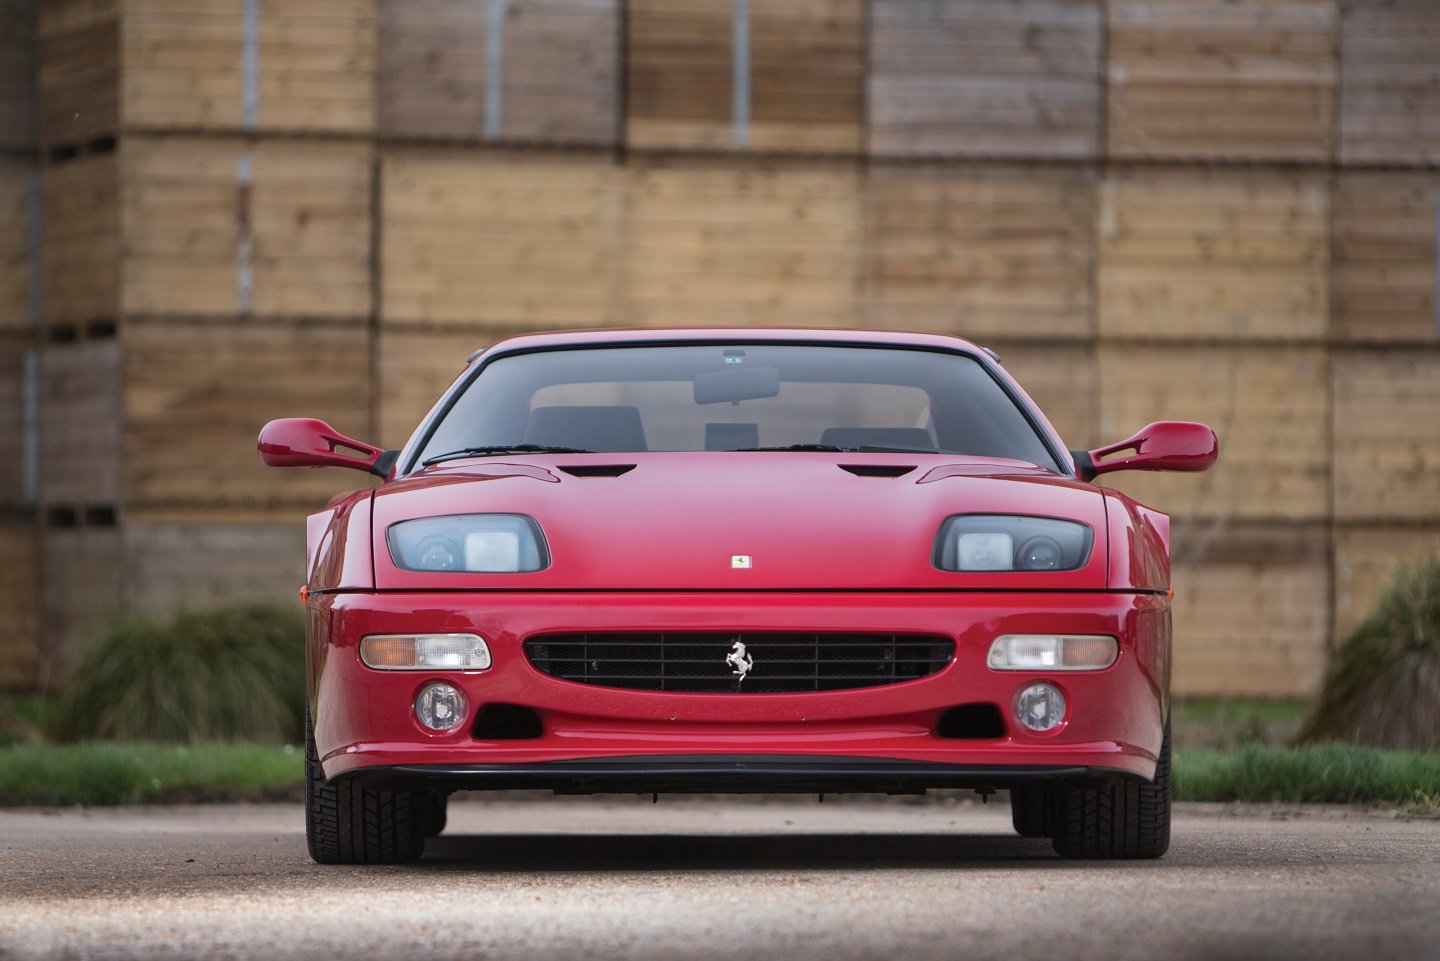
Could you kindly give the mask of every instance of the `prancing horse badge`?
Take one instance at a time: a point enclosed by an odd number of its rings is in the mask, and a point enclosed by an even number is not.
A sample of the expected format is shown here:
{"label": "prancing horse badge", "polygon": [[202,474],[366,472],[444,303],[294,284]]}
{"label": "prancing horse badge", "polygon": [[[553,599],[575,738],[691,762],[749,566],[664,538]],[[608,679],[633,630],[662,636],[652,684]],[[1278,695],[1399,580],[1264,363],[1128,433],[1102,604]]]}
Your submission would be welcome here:
{"label": "prancing horse badge", "polygon": [[738,676],[737,684],[742,682],[754,666],[753,656],[748,653],[743,642],[736,640],[733,645],[731,650],[726,659],[726,664],[732,668],[732,673]]}

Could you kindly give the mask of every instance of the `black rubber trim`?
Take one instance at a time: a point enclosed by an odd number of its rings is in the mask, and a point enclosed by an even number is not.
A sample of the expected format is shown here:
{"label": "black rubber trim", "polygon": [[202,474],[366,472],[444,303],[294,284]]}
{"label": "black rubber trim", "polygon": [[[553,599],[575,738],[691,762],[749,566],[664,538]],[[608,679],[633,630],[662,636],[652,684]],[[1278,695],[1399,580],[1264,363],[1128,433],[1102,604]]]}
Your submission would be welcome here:
{"label": "black rubber trim", "polygon": [[331,782],[354,780],[372,787],[405,787],[452,790],[550,790],[561,794],[638,793],[918,793],[930,788],[994,788],[1062,782],[1070,787],[1135,776],[1116,769],[1085,766],[988,765],[972,766],[873,758],[756,755],[634,756],[630,757],[515,764],[424,765],[367,767],[342,774]]}

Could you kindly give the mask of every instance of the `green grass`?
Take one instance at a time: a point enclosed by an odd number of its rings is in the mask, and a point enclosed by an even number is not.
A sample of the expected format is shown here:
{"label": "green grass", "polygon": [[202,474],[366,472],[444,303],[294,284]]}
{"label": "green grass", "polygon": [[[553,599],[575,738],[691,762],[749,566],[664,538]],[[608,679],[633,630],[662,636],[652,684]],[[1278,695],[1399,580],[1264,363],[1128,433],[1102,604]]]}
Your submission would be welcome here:
{"label": "green grass", "polygon": [[1206,748],[1234,749],[1253,744],[1281,745],[1290,743],[1300,728],[1308,709],[1308,701],[1301,699],[1270,700],[1217,698],[1176,699],[1172,704],[1172,724],[1175,743],[1179,749]]}
{"label": "green grass", "polygon": [[[302,758],[297,747],[226,743],[179,745],[110,742],[66,745],[23,745],[0,748],[0,806],[45,805],[53,806],[298,799],[303,786]],[[1201,748],[1178,751],[1175,760],[1176,800],[1269,803],[1390,804],[1415,815],[1440,816],[1440,754],[1375,750],[1336,744],[1291,748],[1251,745],[1233,751]]]}
{"label": "green grass", "polygon": [[298,797],[303,784],[303,759],[300,749],[290,746],[224,743],[173,745],[146,743],[95,742],[69,745],[22,745],[0,748],[0,805],[99,805],[260,800]]}
{"label": "green grass", "polygon": [[1336,743],[1289,748],[1251,744],[1234,751],[1195,749],[1177,751],[1174,766],[1175,797],[1183,801],[1236,801],[1266,803],[1378,803],[1399,806],[1415,813],[1440,814],[1440,753],[1377,750]]}

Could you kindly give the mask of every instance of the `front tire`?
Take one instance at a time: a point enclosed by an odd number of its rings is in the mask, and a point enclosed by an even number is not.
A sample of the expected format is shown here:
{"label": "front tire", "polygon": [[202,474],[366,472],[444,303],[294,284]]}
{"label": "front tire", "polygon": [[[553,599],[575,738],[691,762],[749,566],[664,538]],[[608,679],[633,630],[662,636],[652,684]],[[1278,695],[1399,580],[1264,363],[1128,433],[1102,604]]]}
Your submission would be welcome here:
{"label": "front tire", "polygon": [[351,781],[327,785],[319,760],[308,710],[306,725],[306,779],[305,792],[307,845],[312,859],[321,864],[361,864],[402,863],[416,860],[423,854],[428,796],[425,792],[372,789]]}
{"label": "front tire", "polygon": [[1169,846],[1172,802],[1170,726],[1167,721],[1154,781],[1148,784],[1134,779],[1117,779],[1102,787],[1060,790],[1055,793],[1056,810],[1052,838],[1054,848],[1061,857],[1083,859],[1155,859],[1164,855]]}
{"label": "front tire", "polygon": [[1012,814],[1012,823],[1016,832],[1023,838],[1044,838],[1051,834],[1050,822],[1051,792],[1043,789],[1026,788],[1015,788],[1010,791]]}

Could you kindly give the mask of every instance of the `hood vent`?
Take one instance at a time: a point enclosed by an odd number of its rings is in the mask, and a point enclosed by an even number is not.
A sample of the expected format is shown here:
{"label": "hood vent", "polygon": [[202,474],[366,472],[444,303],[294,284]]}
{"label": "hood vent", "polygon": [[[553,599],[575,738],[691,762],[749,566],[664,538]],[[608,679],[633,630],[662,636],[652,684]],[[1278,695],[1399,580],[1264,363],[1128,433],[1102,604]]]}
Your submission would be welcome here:
{"label": "hood vent", "polygon": [[636,464],[595,465],[587,464],[571,464],[569,465],[557,465],[558,469],[575,477],[618,477],[634,469]]}
{"label": "hood vent", "polygon": [[839,464],[840,469],[860,477],[872,477],[895,478],[903,476],[915,470],[915,465],[848,464]]}

